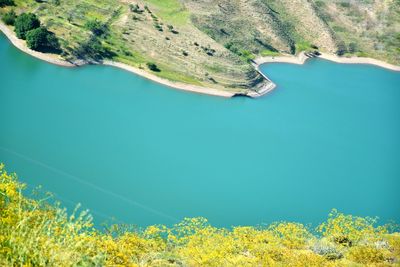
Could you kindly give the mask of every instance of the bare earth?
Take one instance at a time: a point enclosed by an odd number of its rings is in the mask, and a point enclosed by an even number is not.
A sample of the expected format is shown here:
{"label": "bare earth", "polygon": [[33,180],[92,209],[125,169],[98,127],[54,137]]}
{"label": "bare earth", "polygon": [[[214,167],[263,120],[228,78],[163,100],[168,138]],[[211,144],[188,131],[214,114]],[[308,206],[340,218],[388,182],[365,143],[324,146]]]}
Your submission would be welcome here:
{"label": "bare earth", "polygon": [[46,54],[35,51],[28,48],[25,41],[17,38],[13,31],[0,21],[0,29],[6,36],[11,42],[13,45],[22,51],[37,58],[48,62],[54,64],[67,67],[73,67],[76,66],[62,59],[57,55],[53,54]]}
{"label": "bare earth", "polygon": [[[117,62],[109,61],[104,61],[102,64],[116,67],[136,74],[158,83],[177,89],[192,92],[216,96],[220,96],[228,98],[234,96],[234,93],[229,92],[216,89],[192,85],[176,82],[170,81],[156,76],[141,69],[132,66]],[[0,21],[0,29],[6,36],[10,40],[13,45],[22,51],[41,60],[57,65],[67,67],[77,67],[83,64],[73,64],[64,60],[57,55],[53,54],[43,53],[32,50],[27,47],[25,41],[17,38],[12,30],[2,23]]]}
{"label": "bare earth", "polygon": [[[122,63],[111,61],[104,61],[103,64],[116,67],[139,75],[153,81],[175,89],[183,90],[191,92],[224,97],[233,97],[235,93],[204,87],[177,82],[170,81],[156,76],[144,70]],[[57,65],[67,67],[74,67],[82,65],[68,62],[55,54],[50,54],[34,51],[28,48],[25,41],[17,38],[12,30],[0,21],[0,29],[7,37],[15,47],[26,53],[44,61]],[[400,71],[400,66],[393,65],[382,61],[370,58],[352,57],[341,57],[331,54],[321,53],[320,58],[340,63],[349,64],[369,64],[378,66],[395,71]],[[259,65],[267,63],[281,63],[304,64],[308,58],[303,52],[296,56],[275,56],[263,57],[255,59],[253,65],[265,79],[270,80],[269,78],[259,71]],[[251,97],[259,97],[268,93],[274,89],[276,86],[272,81],[268,85],[247,95]]]}

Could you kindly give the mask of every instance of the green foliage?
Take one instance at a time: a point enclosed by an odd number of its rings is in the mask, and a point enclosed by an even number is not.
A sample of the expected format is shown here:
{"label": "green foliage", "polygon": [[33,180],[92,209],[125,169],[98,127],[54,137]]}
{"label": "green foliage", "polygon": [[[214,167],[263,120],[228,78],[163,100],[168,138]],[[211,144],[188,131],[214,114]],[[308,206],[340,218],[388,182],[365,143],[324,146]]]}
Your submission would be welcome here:
{"label": "green foliage", "polygon": [[60,46],[58,40],[55,35],[55,34],[49,31],[44,27],[40,27],[29,31],[26,35],[26,39],[28,47],[34,50],[45,52],[59,52],[60,50]]}
{"label": "green foliage", "polygon": [[0,0],[0,7],[8,6],[12,6],[15,5],[14,1],[12,0]]}
{"label": "green foliage", "polygon": [[315,5],[320,8],[324,8],[326,5],[325,1],[320,0],[316,0],[318,1],[315,1]]}
{"label": "green foliage", "polygon": [[73,53],[77,58],[82,59],[88,61],[93,61],[97,62],[101,61],[105,58],[111,58],[115,56],[115,53],[114,53],[109,49],[103,46],[102,42],[96,37],[92,36],[89,40],[80,44],[73,52]]}
{"label": "green foliage", "polygon": [[246,50],[240,50],[238,54],[242,59],[246,61],[250,61],[254,59],[255,59],[255,57],[250,51]]}
{"label": "green foliage", "polygon": [[352,5],[347,1],[343,1],[338,3],[339,5],[340,6],[344,8],[348,8]]}
{"label": "green foliage", "polygon": [[151,62],[150,62],[146,63],[146,64],[149,70],[150,69],[152,71],[156,72],[160,72],[160,70],[156,64]]}
{"label": "green foliage", "polygon": [[10,10],[9,12],[5,13],[2,17],[3,22],[7,25],[14,25],[15,21],[15,20],[17,17],[16,12],[15,14],[14,10]]}
{"label": "green foliage", "polygon": [[157,22],[156,22],[153,24],[155,28],[156,29],[161,32],[163,31],[163,29],[161,25]]}
{"label": "green foliage", "polygon": [[348,52],[346,44],[342,41],[338,43],[337,48],[336,54],[339,56],[342,56]]}
{"label": "green foliage", "polygon": [[173,25],[167,25],[168,30],[173,33],[175,34],[179,34],[179,32],[175,29],[174,29]]}
{"label": "green foliage", "polygon": [[389,253],[383,249],[380,249],[375,246],[367,245],[360,245],[349,250],[347,257],[353,261],[362,264],[383,264]]}
{"label": "green foliage", "polygon": [[90,30],[93,34],[97,36],[101,36],[107,33],[108,31],[108,26],[105,24],[96,19],[92,20],[89,20],[85,25],[86,28]]}
{"label": "green foliage", "polygon": [[233,53],[239,56],[242,60],[246,61],[250,61],[254,59],[255,58],[254,54],[253,54],[248,50],[243,49],[239,49],[236,45],[231,42],[229,42],[225,44],[224,47],[231,51]]}
{"label": "green foliage", "polygon": [[15,19],[15,24],[14,22],[15,27],[15,31],[18,38],[26,40],[26,35],[28,31],[35,29],[40,27],[40,22],[36,15],[31,13],[23,13]]}
{"label": "green foliage", "polygon": [[353,43],[349,43],[348,48],[348,52],[353,54],[354,53],[355,53],[359,51],[358,45],[356,43],[352,42]]}
{"label": "green foliage", "polygon": [[164,21],[174,25],[185,25],[189,20],[189,13],[183,5],[180,0],[147,0],[148,3],[151,4],[154,8],[152,12],[147,6],[149,13],[155,13]]}
{"label": "green foliage", "polygon": [[297,54],[298,52],[307,51],[305,52],[310,51],[311,51],[314,49],[310,46],[312,45],[308,42],[303,41],[301,42],[296,43],[296,50]]}
{"label": "green foliage", "polygon": [[137,4],[131,4],[129,5],[130,11],[135,13],[140,14],[144,12],[144,10],[140,9],[139,5]]}

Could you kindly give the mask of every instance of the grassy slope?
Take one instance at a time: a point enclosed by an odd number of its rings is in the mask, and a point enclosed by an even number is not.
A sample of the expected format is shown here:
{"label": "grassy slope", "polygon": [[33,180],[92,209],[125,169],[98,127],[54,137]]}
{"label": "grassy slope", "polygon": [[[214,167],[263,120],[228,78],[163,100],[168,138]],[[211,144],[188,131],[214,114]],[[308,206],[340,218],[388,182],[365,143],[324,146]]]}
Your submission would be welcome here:
{"label": "grassy slope", "polygon": [[[61,40],[62,47],[68,53],[67,57],[71,57],[73,49],[90,38],[90,34],[84,25],[88,20],[97,19],[108,24],[111,31],[102,41],[104,45],[112,50],[116,55],[114,59],[140,68],[147,69],[146,62],[155,62],[161,70],[155,75],[175,81],[181,81],[193,84],[213,87],[225,90],[240,92],[252,87],[262,81],[261,77],[249,64],[230,52],[192,25],[189,12],[182,4],[175,0],[161,1],[154,0],[142,1],[135,1],[143,9],[146,4],[151,12],[146,11],[141,14],[130,12],[128,4],[133,1],[91,0],[84,0],[60,1],[60,5],[55,5],[52,1],[40,3],[31,0],[26,1],[16,0],[16,13],[26,12],[33,12],[37,14],[46,26],[56,33]],[[168,29],[167,25],[172,25],[177,32],[173,33]],[[155,26],[156,22],[164,31],[159,31]],[[10,9],[5,7],[2,12]]]}
{"label": "grassy slope", "polygon": [[384,60],[399,65],[400,63],[400,1],[396,0],[388,0],[384,1],[372,0],[357,0],[348,2],[346,1],[334,0],[336,1],[316,1],[321,15],[327,22],[329,26],[335,33],[338,42],[343,42],[348,49],[351,43],[355,44],[356,49],[351,53]]}
{"label": "grassy slope", "polygon": [[[108,24],[112,31],[101,41],[116,54],[114,60],[145,69],[147,62],[155,62],[162,71],[154,74],[167,79],[238,92],[244,92],[259,84],[263,80],[248,63],[248,60],[258,56],[286,53],[295,54],[303,50],[310,50],[312,45],[317,45],[322,51],[335,52],[341,46],[357,48],[352,54],[365,55],[399,64],[399,45],[400,5],[398,0],[379,1],[375,0],[355,0],[348,5],[339,0],[329,2],[317,0],[178,0],[61,0],[58,6],[51,0],[38,3],[33,0],[15,0],[17,13],[32,12],[38,14],[43,22],[60,37],[64,50],[71,55],[78,44],[87,41],[91,34],[83,27],[88,20],[97,19]],[[146,4],[151,12],[134,13],[129,10],[129,4],[137,4],[143,9]],[[174,26],[175,34],[168,29],[168,25]],[[1,14],[10,8],[2,8]]]}
{"label": "grassy slope", "polygon": [[331,1],[311,0],[240,0],[236,1],[222,0],[215,1],[205,0],[183,0],[190,10],[194,10],[193,21],[197,26],[217,41],[224,44],[231,42],[240,50],[248,50],[256,56],[276,54],[276,52],[296,54],[301,51],[312,50],[312,45],[319,47],[323,51],[333,53],[337,52],[344,45],[347,55],[369,56],[396,64],[400,64],[400,1],[396,0],[381,1],[377,0]]}
{"label": "grassy slope", "polygon": [[396,232],[389,232],[389,226],[375,226],[376,219],[349,216],[333,211],[326,221],[315,229],[297,223],[281,222],[261,227],[235,227],[231,229],[217,228],[212,226],[203,218],[186,219],[170,228],[161,225],[151,226],[144,229],[123,225],[108,226],[104,232],[93,228],[88,212],[69,214],[58,205],[54,205],[37,195],[36,200],[25,197],[21,192],[24,187],[14,174],[8,174],[0,163],[0,266],[7,266],[398,266],[400,255],[400,234]]}

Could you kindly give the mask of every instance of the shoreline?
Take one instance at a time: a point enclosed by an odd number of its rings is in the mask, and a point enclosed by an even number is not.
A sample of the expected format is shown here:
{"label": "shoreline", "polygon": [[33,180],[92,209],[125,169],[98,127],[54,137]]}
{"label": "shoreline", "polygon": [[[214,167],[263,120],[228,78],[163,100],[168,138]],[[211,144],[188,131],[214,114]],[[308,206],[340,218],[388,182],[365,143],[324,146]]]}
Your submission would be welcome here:
{"label": "shoreline", "polygon": [[272,56],[256,58],[254,61],[257,66],[265,64],[276,63],[285,63],[302,65],[305,64],[308,59],[313,58],[318,58],[323,59],[342,64],[361,64],[372,65],[383,68],[389,70],[396,71],[400,71],[400,66],[392,64],[379,60],[371,58],[357,57],[354,56],[350,57],[340,57],[336,55],[322,52],[318,56],[314,57],[309,57],[302,51],[299,55],[295,56],[291,55],[283,56]]}
{"label": "shoreline", "polygon": [[[112,66],[135,74],[152,81],[163,85],[172,88],[179,90],[183,90],[189,92],[221,97],[230,98],[238,94],[237,93],[216,89],[194,85],[171,81],[160,77],[133,66],[128,65],[123,63],[117,62],[110,60],[105,60],[104,62],[97,64],[99,65]],[[77,67],[85,65],[89,65],[86,63],[72,63],[65,60],[54,54],[49,54],[43,53],[29,49],[26,45],[25,41],[17,38],[12,30],[0,21],[0,30],[13,45],[17,48],[23,52],[40,60],[56,65],[64,67]]]}
{"label": "shoreline", "polygon": [[204,94],[208,95],[224,97],[228,98],[233,97],[236,93],[205,87],[194,85],[186,84],[184,83],[171,81],[157,76],[145,71],[145,70],[135,67],[122,63],[110,60],[105,60],[100,65],[111,66],[133,73],[139,76],[152,81],[174,89],[186,91],[188,92]]}
{"label": "shoreline", "polygon": [[[301,52],[298,56],[288,55],[261,57],[254,59],[252,65],[259,74],[264,78],[265,82],[255,90],[249,90],[245,93],[231,92],[212,88],[172,81],[159,77],[151,73],[139,68],[119,62],[110,60],[106,60],[98,64],[115,67],[135,74],[152,81],[174,89],[195,93],[228,98],[236,96],[247,96],[253,98],[257,98],[267,94],[274,90],[277,86],[267,75],[260,71],[260,66],[264,64],[276,63],[303,64],[309,59],[305,52]],[[77,67],[89,64],[82,62],[70,62],[55,54],[47,54],[32,50],[27,47],[25,41],[17,38],[13,31],[0,20],[0,30],[13,45],[21,51],[38,59],[56,65],[64,67]],[[395,71],[400,71],[400,66],[395,65],[379,60],[371,58],[355,57],[340,57],[332,54],[322,53],[316,57],[338,63],[347,64],[364,64],[373,65]]]}
{"label": "shoreline", "polygon": [[0,29],[9,41],[17,48],[23,52],[36,58],[47,62],[56,65],[66,67],[76,67],[77,65],[71,63],[65,60],[60,58],[59,56],[52,54],[46,54],[29,49],[26,45],[25,41],[17,38],[13,31],[2,22],[0,22]]}

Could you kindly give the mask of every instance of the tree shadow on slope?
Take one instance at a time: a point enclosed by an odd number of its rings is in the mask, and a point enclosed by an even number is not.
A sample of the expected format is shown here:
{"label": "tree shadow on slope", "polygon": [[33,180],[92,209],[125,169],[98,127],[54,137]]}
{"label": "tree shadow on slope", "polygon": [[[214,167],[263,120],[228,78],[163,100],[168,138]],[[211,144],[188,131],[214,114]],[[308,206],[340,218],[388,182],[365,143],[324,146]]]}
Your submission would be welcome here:
{"label": "tree shadow on slope", "polygon": [[102,43],[97,37],[93,36],[86,42],[82,43],[73,51],[73,55],[79,59],[84,60],[90,63],[92,62],[95,63],[101,62],[105,59],[110,59],[116,56],[117,54],[109,49],[108,47],[104,47]]}

